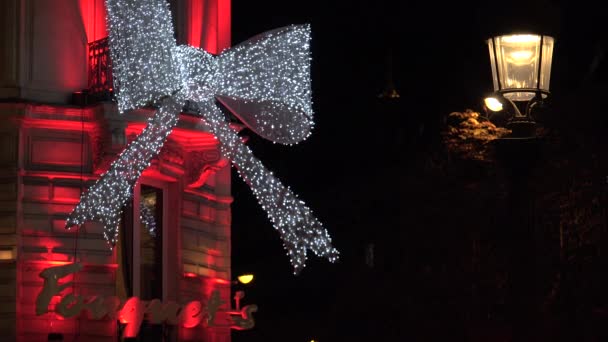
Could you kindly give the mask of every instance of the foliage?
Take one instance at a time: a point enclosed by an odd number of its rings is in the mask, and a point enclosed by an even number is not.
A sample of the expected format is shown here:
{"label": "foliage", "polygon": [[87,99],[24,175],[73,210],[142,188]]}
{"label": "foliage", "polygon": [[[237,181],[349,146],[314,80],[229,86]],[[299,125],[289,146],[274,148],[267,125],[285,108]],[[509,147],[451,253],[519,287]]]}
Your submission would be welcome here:
{"label": "foliage", "polygon": [[453,112],[448,117],[448,128],[441,134],[444,142],[449,151],[460,158],[469,160],[488,161],[493,160],[493,147],[491,142],[505,136],[512,131],[505,128],[498,127],[478,113],[469,109],[464,112]]}

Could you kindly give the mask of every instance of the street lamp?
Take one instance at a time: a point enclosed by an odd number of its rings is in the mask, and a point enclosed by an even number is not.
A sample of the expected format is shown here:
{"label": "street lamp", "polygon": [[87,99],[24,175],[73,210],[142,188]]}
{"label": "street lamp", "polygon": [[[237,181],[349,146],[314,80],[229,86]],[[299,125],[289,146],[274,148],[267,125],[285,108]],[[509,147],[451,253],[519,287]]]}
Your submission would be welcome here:
{"label": "street lamp", "polygon": [[496,140],[496,157],[504,166],[510,187],[507,200],[508,218],[505,223],[508,229],[501,242],[509,246],[507,250],[509,279],[509,294],[508,315],[512,325],[513,341],[527,341],[534,332],[534,322],[538,318],[535,303],[537,294],[535,278],[536,272],[535,258],[534,209],[530,178],[540,150],[541,139],[537,139],[534,120],[532,113],[550,96],[549,87],[554,41],[550,36],[530,34],[514,34],[494,37],[487,40],[490,56],[494,90],[493,96],[484,99],[484,106],[490,120],[498,125],[505,124],[512,132],[510,136]]}
{"label": "street lamp", "polygon": [[237,277],[238,281],[243,284],[248,284],[254,279],[254,275],[252,274],[244,274]]}
{"label": "street lamp", "polygon": [[[244,274],[237,276],[238,281],[236,280],[232,281],[233,285],[237,285],[239,283],[246,285],[252,282],[254,278],[254,274],[246,273],[248,274]],[[240,300],[245,297],[244,291],[239,290],[235,292],[234,301],[235,299],[236,305],[236,309],[237,311],[241,310],[240,305]]]}
{"label": "street lamp", "polygon": [[[514,137],[528,137],[533,136],[534,120],[531,114],[533,108],[549,96],[549,88],[554,40],[551,36],[530,34],[514,34],[494,37],[487,40],[493,77],[494,94],[483,101],[487,112],[500,113],[505,116],[504,111],[508,110],[506,117],[506,125],[513,130]],[[500,114],[491,114],[490,119],[495,116],[500,118]]]}

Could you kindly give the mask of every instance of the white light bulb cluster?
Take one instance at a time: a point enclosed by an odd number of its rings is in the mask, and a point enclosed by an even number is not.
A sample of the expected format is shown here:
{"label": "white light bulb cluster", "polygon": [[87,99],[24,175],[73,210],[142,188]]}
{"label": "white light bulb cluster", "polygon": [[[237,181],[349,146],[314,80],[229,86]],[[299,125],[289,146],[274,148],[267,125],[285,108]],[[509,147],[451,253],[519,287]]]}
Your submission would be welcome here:
{"label": "white light bulb cluster", "polygon": [[178,121],[178,114],[183,106],[185,99],[178,92],[176,96],[165,98],[160,108],[153,117],[149,119],[146,127],[140,135],[133,141],[129,145],[112,164],[109,170],[86,192],[82,194],[80,201],[69,216],[65,225],[69,229],[75,226],[79,226],[88,221],[98,221],[104,225],[104,236],[112,247],[117,243],[118,231],[122,210],[127,201],[131,199],[133,187],[145,169],[150,166],[151,161],[159,152],[169,134]]}
{"label": "white light bulb cluster", "polygon": [[154,237],[156,236],[156,221],[151,207],[147,205],[143,202],[141,202],[140,205],[140,219],[141,223],[143,223],[148,230],[149,234]]}
{"label": "white light bulb cluster", "polygon": [[199,107],[199,112],[219,142],[221,153],[233,163],[252,190],[281,236],[296,273],[305,266],[307,250],[312,250],[317,255],[335,262],[339,253],[331,244],[330,236],[306,205],[261,164],[229,124],[215,102],[219,101],[259,135],[274,142],[289,144],[298,143],[309,136],[314,123],[311,99],[309,42],[311,32],[308,25],[286,27],[259,35],[214,57],[200,49],[175,44],[169,9],[165,0],[135,0],[127,2],[116,0],[106,0],[110,41],[119,111],[123,111],[154,103],[160,106],[142,133],[127,147],[110,168],[81,198],[80,202],[67,219],[67,228],[89,221],[103,222],[105,237],[113,246],[116,242],[122,208],[132,195],[133,186],[156,155],[178,120],[178,115],[186,100],[195,101]]}
{"label": "white light bulb cluster", "polygon": [[332,263],[338,258],[338,252],[331,244],[331,239],[327,231],[313,214],[311,210],[288,188],[281,183],[273,174],[264,167],[260,160],[255,157],[250,149],[243,143],[241,139],[229,126],[220,110],[216,107],[204,114],[205,119],[209,122],[213,132],[220,142],[220,149],[223,155],[231,160],[237,169],[241,177],[250,187],[257,198],[258,202],[266,212],[274,227],[278,230],[289,255],[296,274],[305,266],[307,249],[311,249],[317,256],[327,257]]}

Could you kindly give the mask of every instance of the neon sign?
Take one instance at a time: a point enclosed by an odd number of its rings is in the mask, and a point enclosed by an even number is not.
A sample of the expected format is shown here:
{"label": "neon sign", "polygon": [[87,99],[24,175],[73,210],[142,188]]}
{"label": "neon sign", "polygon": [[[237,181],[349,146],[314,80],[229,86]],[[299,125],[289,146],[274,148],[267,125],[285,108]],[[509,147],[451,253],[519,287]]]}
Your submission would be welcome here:
{"label": "neon sign", "polygon": [[[184,328],[194,328],[202,322],[204,317],[207,326],[214,326],[215,316],[223,302],[218,290],[213,290],[205,308],[200,301],[192,301],[182,306],[174,302],[163,303],[159,300],[143,301],[136,297],[129,298],[123,304],[117,296],[102,297],[97,296],[86,299],[73,293],[64,295],[55,308],[55,312],[66,319],[80,315],[84,311],[88,311],[90,319],[101,319],[105,317],[117,320],[126,326],[123,333],[123,337],[136,337],[144,318],[152,324],[158,324],[165,323],[173,325],[181,324]],[[78,263],[45,268],[39,275],[44,281],[43,287],[36,300],[36,315],[42,315],[49,312],[48,308],[52,297],[60,294],[63,290],[72,285],[72,281],[59,284],[59,280],[81,270],[83,266]],[[244,307],[239,311],[227,311],[232,320],[230,328],[239,330],[250,329],[255,325],[252,313],[257,311],[257,305],[249,305]]]}

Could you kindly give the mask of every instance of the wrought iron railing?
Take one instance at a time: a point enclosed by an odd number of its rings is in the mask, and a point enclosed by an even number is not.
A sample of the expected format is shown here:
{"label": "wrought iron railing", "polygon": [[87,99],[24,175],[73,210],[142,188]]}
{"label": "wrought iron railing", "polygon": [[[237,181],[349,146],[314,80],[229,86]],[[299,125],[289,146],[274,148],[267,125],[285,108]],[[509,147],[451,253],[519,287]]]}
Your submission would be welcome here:
{"label": "wrought iron railing", "polygon": [[113,97],[114,91],[112,71],[112,65],[110,55],[109,42],[107,37],[90,43],[89,44],[89,53],[88,88],[88,95],[96,100],[111,100]]}
{"label": "wrought iron railing", "polygon": [[[108,37],[89,43],[88,66],[88,85],[87,90],[76,93],[81,97],[77,102],[81,104],[88,104],[100,101],[110,101],[115,99],[115,95],[119,87],[114,87],[114,80],[112,72],[112,64],[110,54],[109,41]],[[183,111],[184,113],[195,114],[200,110],[199,106],[194,102],[186,101]],[[228,110],[226,113],[231,122],[239,122]]]}

